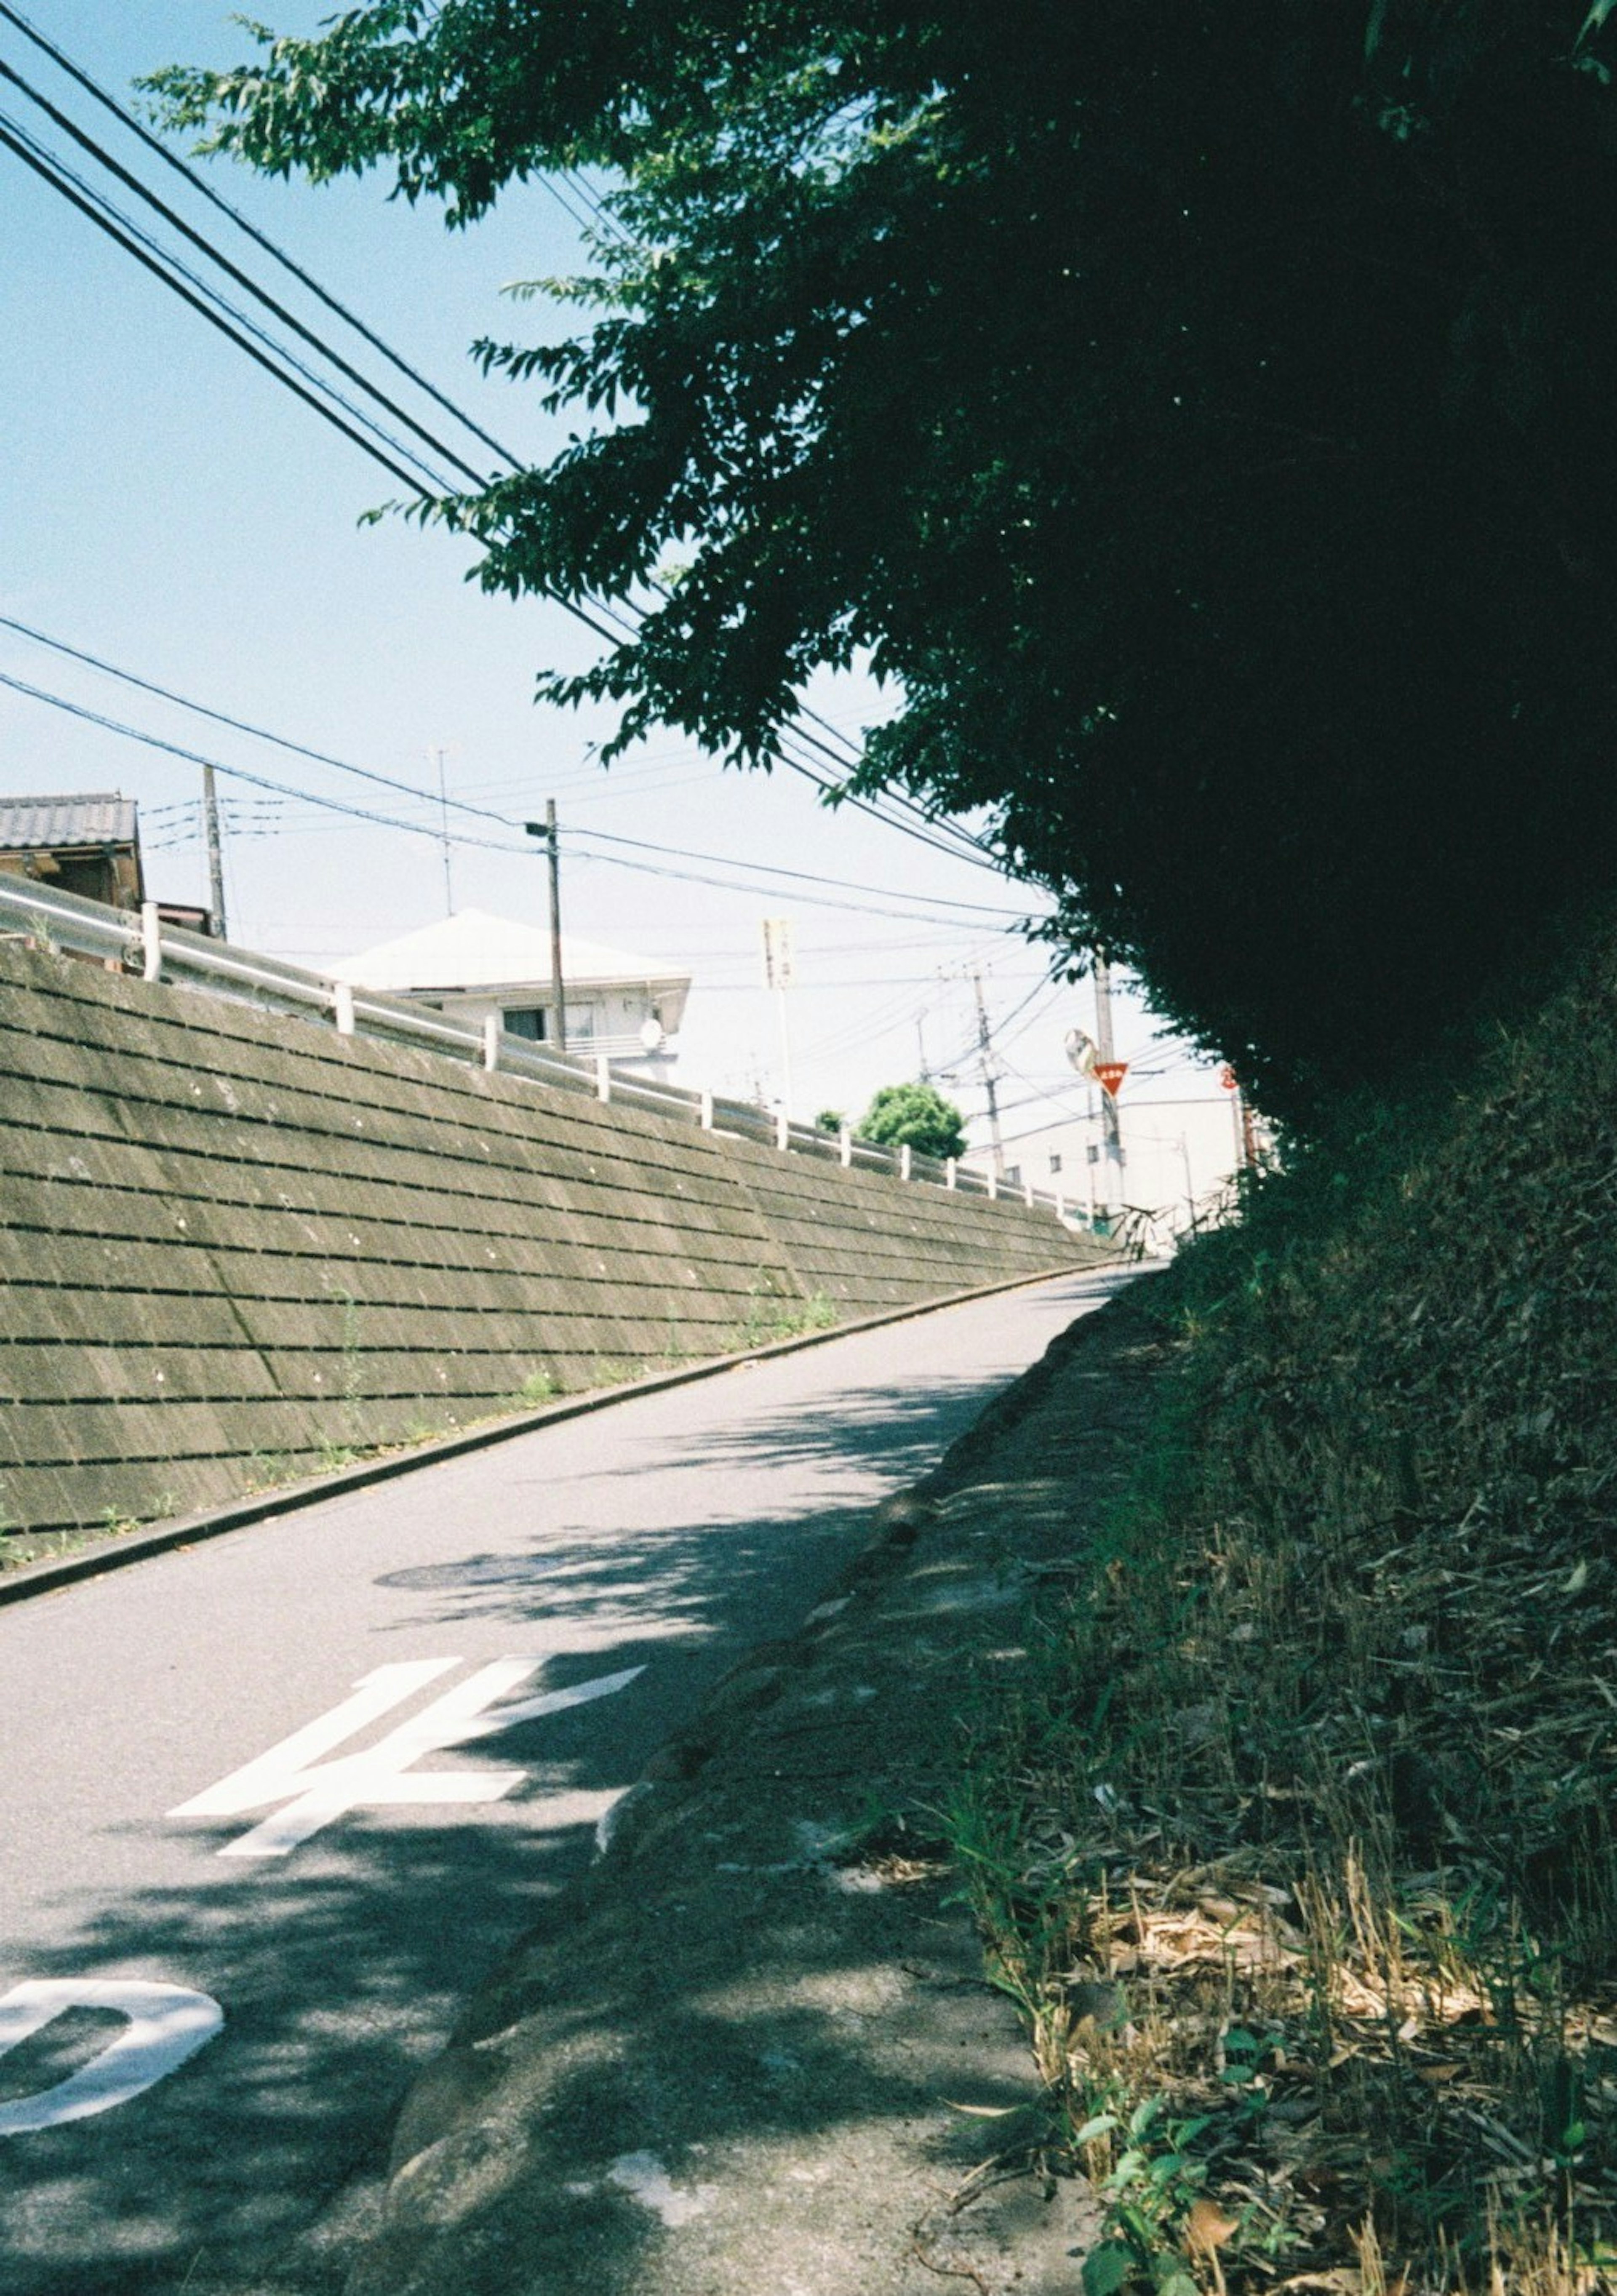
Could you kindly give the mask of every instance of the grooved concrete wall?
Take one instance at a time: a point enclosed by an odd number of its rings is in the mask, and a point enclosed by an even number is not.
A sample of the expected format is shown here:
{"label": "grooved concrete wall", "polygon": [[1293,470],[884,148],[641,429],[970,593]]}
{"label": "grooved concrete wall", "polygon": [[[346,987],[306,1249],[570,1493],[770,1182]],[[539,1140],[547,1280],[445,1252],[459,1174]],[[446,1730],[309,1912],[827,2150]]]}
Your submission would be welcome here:
{"label": "grooved concrete wall", "polygon": [[825,1299],[841,1319],[1100,1255],[1045,1213],[854,1172],[616,1105],[176,988],[146,985],[70,959],[0,946],[0,1525],[33,1529],[172,1513],[318,1469],[341,1450],[418,1437],[531,1399],[759,1342],[811,1300]]}

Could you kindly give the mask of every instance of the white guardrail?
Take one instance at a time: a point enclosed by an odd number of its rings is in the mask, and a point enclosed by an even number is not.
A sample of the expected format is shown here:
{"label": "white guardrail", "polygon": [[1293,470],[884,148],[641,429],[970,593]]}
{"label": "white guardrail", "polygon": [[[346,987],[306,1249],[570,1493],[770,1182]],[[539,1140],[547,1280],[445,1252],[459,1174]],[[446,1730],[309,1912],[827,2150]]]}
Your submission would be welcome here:
{"label": "white guardrail", "polygon": [[613,1071],[604,1054],[584,1059],[544,1051],[502,1029],[493,1014],[478,1029],[419,1006],[164,923],[154,902],[136,911],[119,910],[0,871],[0,938],[22,938],[37,946],[94,958],[151,981],[169,980],[241,1003],[332,1025],[339,1033],[423,1046],[481,1068],[652,1111],[854,1168],[873,1168],[912,1182],[1047,1210],[1071,1225],[1088,1225],[1064,1198],[1020,1184],[1007,1189],[989,1174],[856,1136],[845,1125],[838,1134],[791,1123],[785,1113]]}

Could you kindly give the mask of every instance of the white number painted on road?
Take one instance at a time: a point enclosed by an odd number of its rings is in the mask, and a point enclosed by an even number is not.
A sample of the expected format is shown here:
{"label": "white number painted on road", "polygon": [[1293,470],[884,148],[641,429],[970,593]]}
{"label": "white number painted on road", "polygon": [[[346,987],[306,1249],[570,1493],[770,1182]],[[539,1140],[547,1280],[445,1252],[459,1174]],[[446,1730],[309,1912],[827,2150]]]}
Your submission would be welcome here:
{"label": "white number painted on road", "polygon": [[171,1812],[169,1816],[232,1816],[275,1802],[287,1806],[222,1849],[221,1857],[254,1857],[282,1856],[338,1818],[357,1808],[403,1805],[490,1802],[509,1794],[528,1775],[522,1770],[415,1770],[410,1766],[425,1754],[503,1732],[513,1726],[620,1692],[644,1669],[637,1667],[524,1700],[490,1713],[488,1709],[537,1672],[543,1660],[518,1658],[489,1663],[363,1752],[327,1760],[321,1757],[460,1662],[456,1658],[387,1664],[361,1678],[351,1698]]}
{"label": "white number painted on road", "polygon": [[166,1983],[114,1979],[29,1980],[16,1985],[0,1997],[0,2058],[73,2007],[116,2011],[128,2022],[94,2058],[50,2088],[0,2103],[0,2136],[30,2132],[102,2112],[132,2099],[174,2070],[216,2035],[225,2021],[219,2004],[208,1995]]}

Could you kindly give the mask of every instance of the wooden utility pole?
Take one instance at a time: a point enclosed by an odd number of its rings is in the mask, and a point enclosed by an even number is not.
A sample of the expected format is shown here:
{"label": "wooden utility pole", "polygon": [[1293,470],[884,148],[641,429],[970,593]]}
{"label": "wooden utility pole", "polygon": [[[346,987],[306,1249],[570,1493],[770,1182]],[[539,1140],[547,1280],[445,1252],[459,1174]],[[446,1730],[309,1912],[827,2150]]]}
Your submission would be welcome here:
{"label": "wooden utility pole", "polygon": [[556,1050],[564,1054],[567,1048],[559,882],[559,848],[555,801],[547,798],[544,823],[526,822],[526,834],[545,840],[547,847],[551,956],[552,1006],[554,1020],[553,1043]]}
{"label": "wooden utility pole", "polygon": [[548,850],[549,911],[551,949],[552,993],[555,1021],[555,1041],[558,1051],[567,1052],[567,1037],[562,960],[559,871],[559,842],[555,801],[547,798],[546,811],[546,831]]}
{"label": "wooden utility pole", "polygon": [[979,1054],[989,1121],[992,1168],[997,1178],[1002,1176],[1004,1168],[1003,1147],[997,1095],[997,1080],[991,1064],[991,1038],[980,973],[973,975],[978,1016]]}
{"label": "wooden utility pole", "polygon": [[435,751],[440,797],[440,837],[445,884],[446,916],[453,916],[453,907],[450,841],[447,817],[445,750],[440,746]]}
{"label": "wooden utility pole", "polygon": [[211,765],[204,764],[202,770],[203,807],[209,879],[211,927],[215,936],[221,940],[227,939],[222,863],[222,847],[215,771]]}

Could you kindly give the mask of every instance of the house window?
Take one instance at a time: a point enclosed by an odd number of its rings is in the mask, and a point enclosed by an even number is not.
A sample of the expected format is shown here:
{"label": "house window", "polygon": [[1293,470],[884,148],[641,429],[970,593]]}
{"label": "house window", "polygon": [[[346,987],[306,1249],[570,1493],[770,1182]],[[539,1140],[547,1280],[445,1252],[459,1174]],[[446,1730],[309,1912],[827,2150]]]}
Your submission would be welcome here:
{"label": "house window", "polygon": [[1052,1175],[1059,1175],[1063,1168],[1063,1159],[1061,1152],[1051,1152],[1049,1157],[1049,1169]]}
{"label": "house window", "polygon": [[1005,1184],[1014,1186],[1022,1185],[1022,1174],[1019,1165],[1005,1166],[1003,1177]]}
{"label": "house window", "polygon": [[[506,1009],[502,1013],[503,1026],[511,1034],[537,1043],[551,1042],[548,1007],[540,1007]],[[595,1009],[593,1005],[566,1006],[566,1029],[569,1049],[593,1042],[595,1035]]]}

